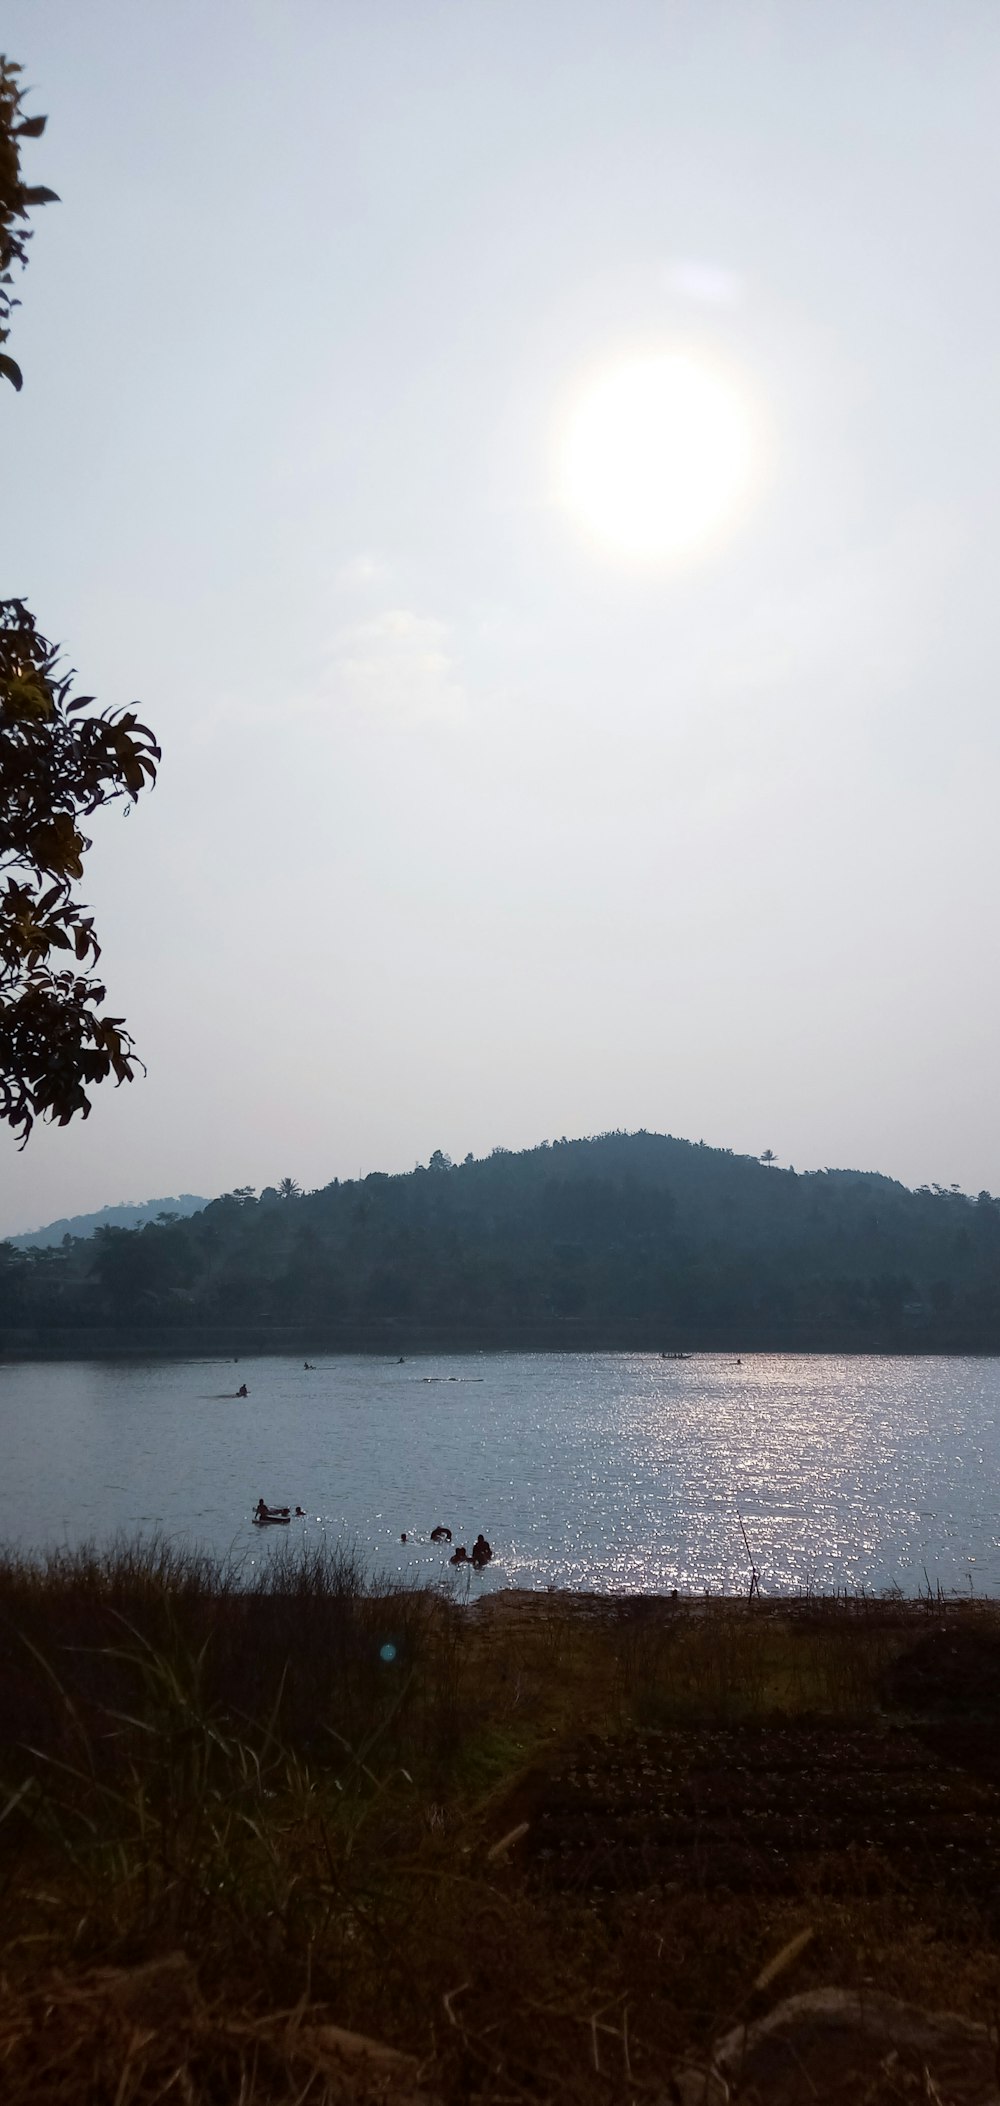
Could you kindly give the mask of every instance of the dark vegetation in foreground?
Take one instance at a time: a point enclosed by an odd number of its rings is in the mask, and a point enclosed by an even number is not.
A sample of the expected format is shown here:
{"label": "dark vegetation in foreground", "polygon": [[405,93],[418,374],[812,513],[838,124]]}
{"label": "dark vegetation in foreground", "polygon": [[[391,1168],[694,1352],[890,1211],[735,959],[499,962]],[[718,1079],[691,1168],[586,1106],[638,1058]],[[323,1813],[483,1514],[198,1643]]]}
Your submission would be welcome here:
{"label": "dark vegetation in foreground", "polygon": [[256,1197],[249,1189],[226,1195],[187,1220],[163,1221],[131,1232],[110,1229],[52,1250],[21,1252],[0,1244],[0,1350],[252,1350],[421,1345],[802,1348],[837,1350],[1000,1350],[1000,1203],[984,1190],[974,1200],[954,1189],[909,1189],[881,1175],[831,1170],[803,1175],[717,1149],[649,1133],[611,1134],[453,1164],[442,1154],[405,1176],[379,1174],[301,1195],[290,1179]]}
{"label": "dark vegetation in foreground", "polygon": [[[700,2055],[724,2026],[810,1985],[868,1986],[994,2022],[1000,1986],[1000,1614],[994,1604],[817,1599],[784,1603],[494,1594],[470,1610],[447,1597],[366,1586],[348,1558],[274,1559],[241,1576],[157,1546],[0,1565],[0,1875],[3,1885],[0,2045],[3,2097],[14,2106],[70,2100],[312,2102],[376,2095],[397,2100],[608,2100],[662,2095],[677,2058]],[[375,2060],[334,2028],[380,2044]],[[786,1964],[755,1988],[779,1952]]]}

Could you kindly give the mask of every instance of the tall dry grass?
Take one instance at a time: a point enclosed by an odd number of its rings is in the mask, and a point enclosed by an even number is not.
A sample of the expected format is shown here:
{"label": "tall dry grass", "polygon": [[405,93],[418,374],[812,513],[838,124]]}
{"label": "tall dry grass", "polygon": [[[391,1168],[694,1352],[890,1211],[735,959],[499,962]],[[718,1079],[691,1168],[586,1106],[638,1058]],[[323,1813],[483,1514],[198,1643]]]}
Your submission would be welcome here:
{"label": "tall dry grass", "polygon": [[[819,1892],[570,1891],[553,1883],[532,1848],[540,1798],[581,1749],[782,1718],[877,1719],[885,1665],[913,1640],[911,1611],[874,1604],[589,1603],[547,1596],[507,1606],[500,1596],[470,1611],[445,1595],[373,1582],[348,1552],[278,1556],[250,1572],[154,1542],[0,1563],[0,2091],[19,2106],[67,2106],[79,2096],[141,2106],[174,2090],[186,2100],[323,2101],[361,2094],[319,2033],[335,2021],[415,2059],[367,2075],[382,2095],[589,2101],[638,2096],[744,2007],[762,1964],[806,1926],[817,1931],[794,1981],[859,1978],[875,1964],[886,1984],[911,1995],[952,1969],[951,2001],[978,2008],[1000,1963],[981,1915],[971,1918],[956,1990],[961,1906],[928,1924],[912,1894]],[[128,2017],[133,1975],[176,1952],[168,2016],[147,2024]]]}

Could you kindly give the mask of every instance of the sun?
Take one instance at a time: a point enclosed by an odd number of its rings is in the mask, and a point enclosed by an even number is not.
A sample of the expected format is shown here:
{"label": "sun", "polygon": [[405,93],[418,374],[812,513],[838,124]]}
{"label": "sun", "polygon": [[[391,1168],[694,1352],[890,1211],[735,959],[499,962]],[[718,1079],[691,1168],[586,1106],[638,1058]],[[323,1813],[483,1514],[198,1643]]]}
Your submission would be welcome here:
{"label": "sun", "polygon": [[734,377],[719,365],[689,351],[668,351],[625,358],[583,385],[565,421],[559,451],[558,480],[560,500],[587,532],[616,553],[646,562],[678,559],[704,552],[737,523],[752,493],[758,469],[759,443],[753,408]]}

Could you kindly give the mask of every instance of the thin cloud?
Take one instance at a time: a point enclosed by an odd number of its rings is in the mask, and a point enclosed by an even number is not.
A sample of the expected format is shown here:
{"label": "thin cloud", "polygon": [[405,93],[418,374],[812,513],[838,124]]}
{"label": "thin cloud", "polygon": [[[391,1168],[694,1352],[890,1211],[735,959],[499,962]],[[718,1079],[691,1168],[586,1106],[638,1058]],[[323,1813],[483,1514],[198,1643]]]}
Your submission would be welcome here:
{"label": "thin cloud", "polygon": [[230,734],[233,728],[272,727],[298,720],[318,729],[338,717],[398,727],[455,726],[467,716],[468,698],[456,658],[452,631],[447,623],[404,607],[394,607],[338,628],[326,650],[316,656],[312,672],[290,688],[273,678],[259,696],[230,692],[215,695],[200,715],[190,737],[196,750]]}
{"label": "thin cloud", "polygon": [[466,714],[467,700],[453,654],[452,635],[448,624],[405,608],[391,608],[370,619],[345,627],[336,638],[330,660],[327,688],[333,699],[343,701],[356,715],[400,725],[455,724]]}
{"label": "thin cloud", "polygon": [[340,567],[334,578],[334,587],[340,593],[349,594],[370,589],[374,586],[385,584],[389,576],[388,566],[379,558],[369,553],[360,553]]}

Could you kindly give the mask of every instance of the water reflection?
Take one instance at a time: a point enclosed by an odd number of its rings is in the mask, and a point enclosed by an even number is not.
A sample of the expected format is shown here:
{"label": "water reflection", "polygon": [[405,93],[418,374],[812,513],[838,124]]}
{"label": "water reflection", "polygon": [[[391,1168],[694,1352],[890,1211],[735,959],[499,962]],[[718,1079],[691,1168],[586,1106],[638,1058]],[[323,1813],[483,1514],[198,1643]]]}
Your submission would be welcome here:
{"label": "water reflection", "polygon": [[[23,1548],[151,1529],[254,1562],[295,1541],[353,1540],[368,1561],[405,1578],[444,1577],[447,1554],[426,1540],[438,1521],[468,1544],[484,1529],[497,1555],[482,1577],[456,1577],[461,1592],[498,1586],[743,1590],[750,1574],[736,1513],[740,1513],[765,1591],[925,1585],[1000,1591],[1000,1542],[992,1494],[1000,1462],[1000,1362],[989,1360],[846,1359],[814,1356],[702,1356],[678,1363],[647,1355],[489,1355],[397,1361],[334,1357],[306,1370],[297,1362],[9,1365],[0,1369],[0,1428],[5,1459],[4,1533]],[[258,1498],[307,1510],[291,1530],[254,1531],[249,1519]]]}

